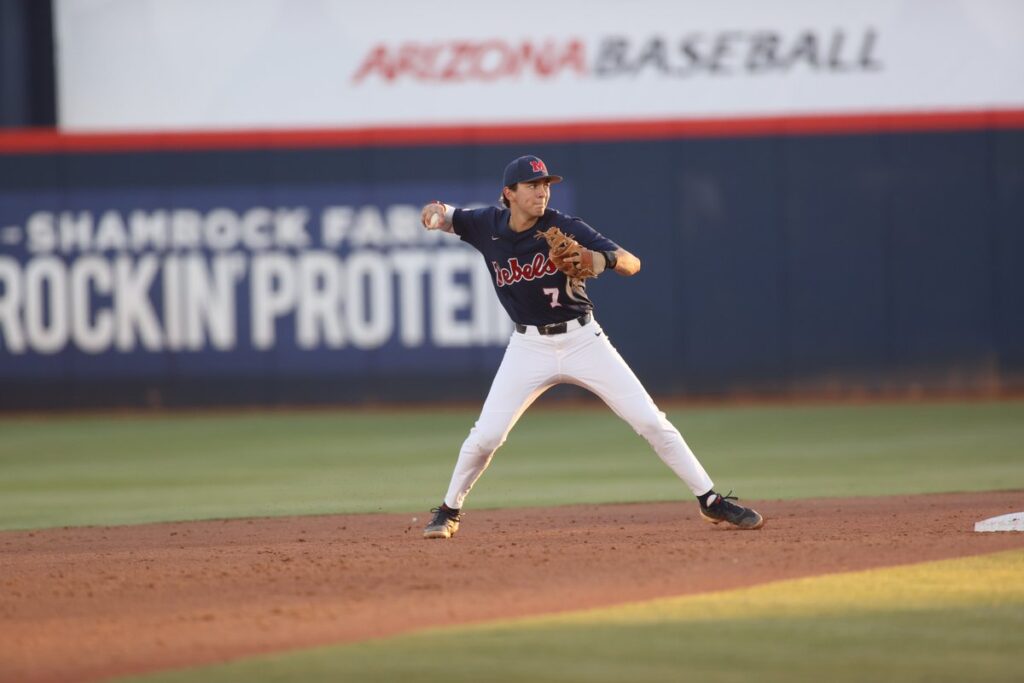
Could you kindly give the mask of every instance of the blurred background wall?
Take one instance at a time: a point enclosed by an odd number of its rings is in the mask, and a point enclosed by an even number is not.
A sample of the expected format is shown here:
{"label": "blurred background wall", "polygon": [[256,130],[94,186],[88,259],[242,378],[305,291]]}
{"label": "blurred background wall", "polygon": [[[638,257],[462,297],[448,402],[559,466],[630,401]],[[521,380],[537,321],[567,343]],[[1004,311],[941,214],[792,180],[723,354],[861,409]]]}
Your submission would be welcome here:
{"label": "blurred background wall", "polygon": [[743,2],[720,7],[694,2],[554,2],[539,16],[465,1],[429,11],[386,0],[353,12],[345,2],[110,0],[0,0],[0,408],[172,406],[482,399],[511,331],[481,260],[472,249],[418,226],[419,206],[435,198],[463,206],[494,203],[505,162],[523,153],[538,154],[567,181],[555,188],[552,206],[580,217],[642,258],[644,269],[633,279],[602,277],[590,285],[599,319],[653,394],[678,397],[1004,395],[1024,389],[1024,5],[1013,1]]}
{"label": "blurred background wall", "polygon": [[52,126],[56,123],[53,58],[52,11],[50,2],[30,2],[26,0],[0,0],[0,125],[5,127]]}

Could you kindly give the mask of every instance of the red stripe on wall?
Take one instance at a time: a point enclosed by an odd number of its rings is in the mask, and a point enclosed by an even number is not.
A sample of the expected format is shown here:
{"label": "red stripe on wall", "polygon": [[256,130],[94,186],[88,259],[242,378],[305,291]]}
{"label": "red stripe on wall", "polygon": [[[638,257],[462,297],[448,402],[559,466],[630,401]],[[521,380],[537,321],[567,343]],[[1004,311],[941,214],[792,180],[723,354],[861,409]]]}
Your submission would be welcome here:
{"label": "red stripe on wall", "polygon": [[141,151],[261,149],[290,149],[558,142],[619,141],[686,138],[950,131],[997,129],[1024,129],[1024,110],[991,110],[987,111],[955,111],[697,119],[628,120],[513,125],[433,126],[316,129],[103,133],[62,133],[54,129],[17,129],[0,132],[0,154],[25,154]]}

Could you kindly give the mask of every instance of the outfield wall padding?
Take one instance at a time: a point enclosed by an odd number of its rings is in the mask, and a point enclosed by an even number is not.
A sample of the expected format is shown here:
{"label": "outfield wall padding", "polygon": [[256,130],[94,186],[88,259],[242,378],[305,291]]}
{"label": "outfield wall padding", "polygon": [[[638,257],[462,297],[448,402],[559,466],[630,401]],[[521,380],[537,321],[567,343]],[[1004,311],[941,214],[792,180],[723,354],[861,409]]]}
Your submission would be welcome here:
{"label": "outfield wall padding", "polygon": [[[688,138],[597,142],[281,148],[38,152],[0,155],[0,407],[7,409],[133,405],[172,406],[482,399],[509,333],[482,278],[477,256],[452,243],[409,234],[411,208],[436,198],[464,205],[494,203],[504,163],[518,154],[535,153],[567,181],[554,188],[553,206],[581,217],[643,260],[636,278],[601,277],[590,286],[599,320],[653,394],[684,397],[763,395],[1003,394],[1024,388],[1024,129]],[[159,245],[174,222],[201,221],[199,242]],[[132,234],[132,215],[147,217],[154,232]],[[329,310],[299,309],[311,290]],[[190,294],[167,298],[175,286]],[[236,231],[250,229],[248,244]]]}

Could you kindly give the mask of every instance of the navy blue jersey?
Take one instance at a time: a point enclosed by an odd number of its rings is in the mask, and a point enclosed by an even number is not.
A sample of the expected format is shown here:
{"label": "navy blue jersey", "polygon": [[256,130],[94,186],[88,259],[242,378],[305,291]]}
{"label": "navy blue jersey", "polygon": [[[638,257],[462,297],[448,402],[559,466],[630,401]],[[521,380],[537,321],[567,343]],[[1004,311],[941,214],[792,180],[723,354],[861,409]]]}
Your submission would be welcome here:
{"label": "navy blue jersey", "polygon": [[500,302],[514,322],[527,325],[542,325],[567,321],[591,310],[593,305],[586,293],[584,281],[571,279],[555,268],[548,258],[548,244],[544,238],[537,239],[538,232],[557,227],[588,249],[599,251],[614,251],[620,247],[579,219],[548,208],[534,226],[521,233],[513,232],[509,226],[510,210],[490,207],[474,210],[456,209],[452,221],[455,234],[478,250],[484,257]]}

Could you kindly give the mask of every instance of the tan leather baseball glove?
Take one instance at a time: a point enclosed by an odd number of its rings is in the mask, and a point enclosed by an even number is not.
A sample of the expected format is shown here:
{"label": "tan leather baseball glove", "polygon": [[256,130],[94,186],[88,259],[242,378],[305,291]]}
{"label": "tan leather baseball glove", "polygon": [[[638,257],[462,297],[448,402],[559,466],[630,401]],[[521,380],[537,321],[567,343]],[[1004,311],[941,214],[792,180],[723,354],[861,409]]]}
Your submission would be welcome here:
{"label": "tan leather baseball glove", "polygon": [[595,252],[584,247],[571,237],[556,227],[552,227],[544,231],[540,231],[535,235],[536,239],[545,239],[549,247],[549,258],[559,270],[571,278],[582,279],[596,277],[604,268],[605,263],[603,255],[598,257],[599,263],[595,263]]}

